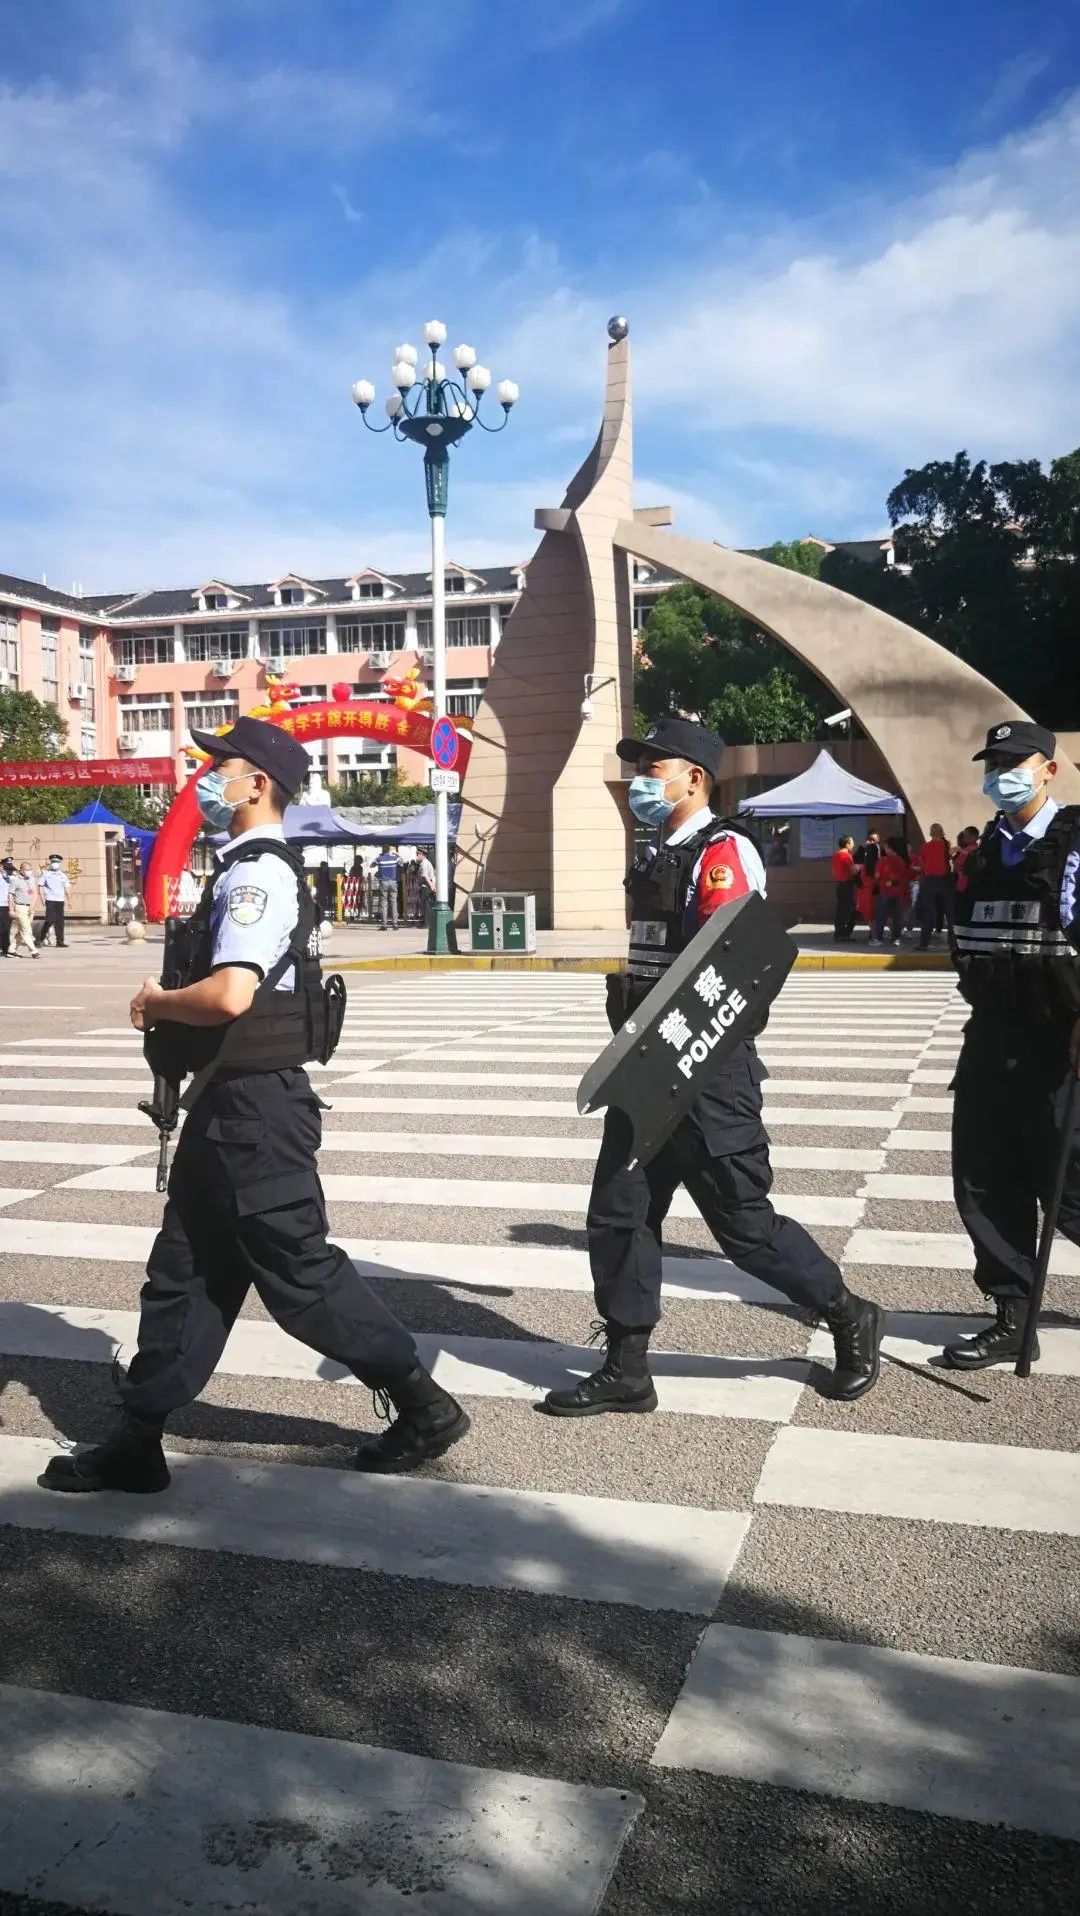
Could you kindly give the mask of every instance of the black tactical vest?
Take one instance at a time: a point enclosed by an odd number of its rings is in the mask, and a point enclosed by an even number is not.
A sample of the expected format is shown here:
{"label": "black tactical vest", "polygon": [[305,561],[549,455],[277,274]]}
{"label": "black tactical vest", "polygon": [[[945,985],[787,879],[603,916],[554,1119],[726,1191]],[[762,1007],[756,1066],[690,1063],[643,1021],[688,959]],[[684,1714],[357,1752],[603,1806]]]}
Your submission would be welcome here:
{"label": "black tactical vest", "polygon": [[634,1003],[640,1002],[688,943],[684,925],[688,891],[696,863],[709,845],[734,834],[753,841],[740,825],[708,813],[699,832],[675,846],[662,845],[655,853],[647,849],[638,854],[624,883],[632,905],[628,967],[630,995]]}
{"label": "black tactical vest", "polygon": [[976,1013],[1014,1021],[1070,1023],[1080,1016],[1080,956],[1066,937],[1060,918],[1060,893],[1066,860],[1080,827],[1080,806],[1063,807],[1018,865],[1009,868],[1001,857],[1002,836],[994,819],[965,868],[968,885],[957,897],[954,956],[961,993]]}
{"label": "black tactical vest", "polygon": [[[327,1061],[336,1045],[344,1010],[344,988],[341,979],[330,979],[324,991],[317,949],[317,908],[306,883],[301,857],[280,839],[250,840],[233,852],[227,849],[219,858],[222,871],[270,853],[283,859],[295,874],[299,915],[285,951],[261,980],[248,1011],[223,1026],[204,1028],[168,1021],[151,1032],[146,1055],[159,1046],[167,1050],[171,1075],[188,1075],[215,1063],[215,1077],[224,1078],[295,1067],[316,1059]],[[213,962],[213,879],[205,885],[200,903],[177,940],[173,984],[192,984],[210,975]],[[291,988],[277,989],[292,968]]]}

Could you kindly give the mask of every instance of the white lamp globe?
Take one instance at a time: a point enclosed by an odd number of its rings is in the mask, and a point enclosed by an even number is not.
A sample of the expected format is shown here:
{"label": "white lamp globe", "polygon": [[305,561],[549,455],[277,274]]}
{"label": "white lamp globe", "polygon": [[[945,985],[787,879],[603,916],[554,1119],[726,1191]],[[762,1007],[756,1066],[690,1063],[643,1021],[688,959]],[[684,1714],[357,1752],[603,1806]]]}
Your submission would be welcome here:
{"label": "white lamp globe", "polygon": [[474,348],[466,344],[461,344],[454,349],[453,357],[456,368],[462,372],[466,372],[476,364],[477,355]]}
{"label": "white lamp globe", "polygon": [[443,380],[446,376],[446,369],[444,363],[436,359],[432,364],[431,371],[429,376],[438,381]]}
{"label": "white lamp globe", "polygon": [[415,366],[418,359],[418,353],[416,348],[410,344],[405,343],[397,346],[394,351],[393,358],[394,363],[403,362]]}
{"label": "white lamp globe", "polygon": [[470,390],[477,394],[482,393],[488,389],[491,383],[491,374],[489,369],[478,364],[473,366],[467,375],[467,384]]}
{"label": "white lamp globe", "polygon": [[362,379],[355,382],[350,390],[354,403],[364,411],[373,403],[375,396],[375,389],[371,382]]}
{"label": "white lamp globe", "polygon": [[451,407],[451,416],[470,423],[474,416],[474,409],[466,403],[461,401],[456,401]]}
{"label": "white lamp globe", "polygon": [[424,328],[424,337],[427,344],[433,347],[442,345],[447,335],[447,328],[443,323],[436,320],[428,321]]}
{"label": "white lamp globe", "polygon": [[385,404],[385,410],[388,417],[393,419],[403,410],[403,401],[400,391],[387,397]]}
{"label": "white lamp globe", "polygon": [[516,403],[519,397],[519,389],[516,383],[507,379],[503,379],[496,388],[496,398],[503,407],[508,410]]}
{"label": "white lamp globe", "polygon": [[413,365],[403,360],[399,360],[394,365],[392,371],[392,382],[401,391],[407,390],[415,384],[416,374]]}

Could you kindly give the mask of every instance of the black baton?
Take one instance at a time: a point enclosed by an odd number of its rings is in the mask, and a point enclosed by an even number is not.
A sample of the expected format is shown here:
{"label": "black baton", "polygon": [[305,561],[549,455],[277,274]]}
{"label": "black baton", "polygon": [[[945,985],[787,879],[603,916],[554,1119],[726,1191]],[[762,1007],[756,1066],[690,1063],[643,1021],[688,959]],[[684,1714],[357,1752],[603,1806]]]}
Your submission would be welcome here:
{"label": "black baton", "polygon": [[1056,1226],[1061,1204],[1070,1156],[1080,1083],[1075,1064],[1071,1063],[1071,1083],[1066,1098],[1063,1135],[1051,1199],[1044,1216],[1032,1286],[1014,1375],[1025,1380],[1030,1376],[1033,1350]]}

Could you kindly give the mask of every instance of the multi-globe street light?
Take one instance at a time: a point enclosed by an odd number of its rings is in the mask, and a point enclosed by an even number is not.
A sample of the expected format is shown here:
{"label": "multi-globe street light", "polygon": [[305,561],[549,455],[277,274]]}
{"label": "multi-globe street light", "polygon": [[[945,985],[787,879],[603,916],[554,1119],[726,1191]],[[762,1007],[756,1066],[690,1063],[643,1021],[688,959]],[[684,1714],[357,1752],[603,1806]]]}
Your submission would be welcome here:
{"label": "multi-globe street light", "polygon": [[[426,370],[419,368],[417,348],[404,343],[395,348],[391,377],[395,390],[385,401],[387,424],[375,427],[367,415],[377,396],[373,384],[361,378],[352,386],[352,397],[371,432],[393,431],[394,437],[423,446],[426,492],[431,534],[433,677],[433,724],[446,715],[445,524],[448,498],[449,452],[476,424],[489,433],[502,432],[520,392],[511,380],[502,380],[494,390],[503,415],[496,427],[480,416],[481,399],[492,383],[490,370],[478,363],[475,348],[462,343],[452,352],[457,378],[449,377],[437,351],[445,343],[447,328],[435,319],[424,326],[424,338],[431,357]],[[436,791],[436,899],[429,930],[428,951],[445,952],[454,949],[449,890],[449,831],[448,792]]]}

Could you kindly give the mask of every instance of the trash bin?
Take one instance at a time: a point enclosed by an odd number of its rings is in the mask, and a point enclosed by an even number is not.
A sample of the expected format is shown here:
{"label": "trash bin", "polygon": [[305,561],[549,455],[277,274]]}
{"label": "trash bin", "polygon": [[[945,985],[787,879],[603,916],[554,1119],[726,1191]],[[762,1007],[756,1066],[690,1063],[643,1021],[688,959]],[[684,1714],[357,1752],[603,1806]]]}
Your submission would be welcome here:
{"label": "trash bin", "polygon": [[533,953],[536,948],[535,894],[510,894],[478,893],[472,895],[469,902],[470,949],[475,953],[493,953],[510,952]]}

